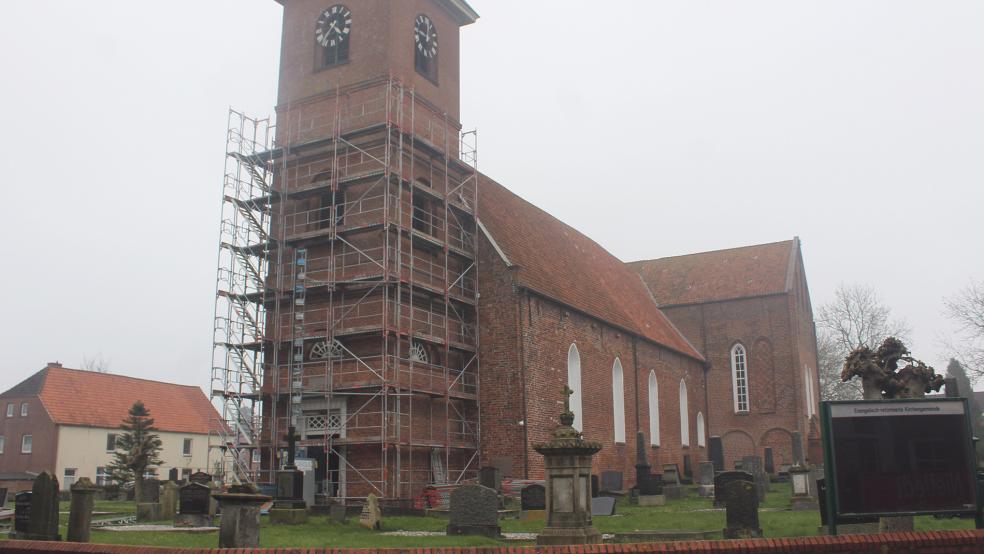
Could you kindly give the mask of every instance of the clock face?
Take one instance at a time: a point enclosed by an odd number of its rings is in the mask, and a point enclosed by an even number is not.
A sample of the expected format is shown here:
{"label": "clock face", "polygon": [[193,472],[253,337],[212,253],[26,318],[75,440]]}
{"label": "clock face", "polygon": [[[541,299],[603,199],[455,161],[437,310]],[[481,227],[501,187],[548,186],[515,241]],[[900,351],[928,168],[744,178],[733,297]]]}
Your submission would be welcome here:
{"label": "clock face", "polygon": [[438,50],[438,40],[436,28],[428,17],[424,15],[419,15],[416,20],[414,34],[414,39],[418,52],[428,58],[433,58],[437,56]]}
{"label": "clock face", "polygon": [[323,47],[328,48],[338,46],[348,39],[351,29],[352,20],[350,11],[342,5],[337,5],[330,8],[323,13],[318,20],[316,30],[316,41]]}

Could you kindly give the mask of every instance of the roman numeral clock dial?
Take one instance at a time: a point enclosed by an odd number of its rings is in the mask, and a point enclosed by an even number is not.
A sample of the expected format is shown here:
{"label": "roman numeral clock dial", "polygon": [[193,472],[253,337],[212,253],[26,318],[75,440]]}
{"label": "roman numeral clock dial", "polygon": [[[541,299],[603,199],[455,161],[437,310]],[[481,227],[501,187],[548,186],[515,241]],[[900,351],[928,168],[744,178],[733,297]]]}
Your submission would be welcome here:
{"label": "roman numeral clock dial", "polygon": [[348,39],[351,29],[352,20],[350,11],[342,5],[337,5],[330,8],[323,13],[318,20],[316,30],[316,41],[323,47],[328,48],[339,46]]}
{"label": "roman numeral clock dial", "polygon": [[428,58],[436,58],[438,51],[438,40],[436,28],[428,17],[424,15],[421,15],[416,18],[414,37],[415,43],[418,51],[424,56]]}

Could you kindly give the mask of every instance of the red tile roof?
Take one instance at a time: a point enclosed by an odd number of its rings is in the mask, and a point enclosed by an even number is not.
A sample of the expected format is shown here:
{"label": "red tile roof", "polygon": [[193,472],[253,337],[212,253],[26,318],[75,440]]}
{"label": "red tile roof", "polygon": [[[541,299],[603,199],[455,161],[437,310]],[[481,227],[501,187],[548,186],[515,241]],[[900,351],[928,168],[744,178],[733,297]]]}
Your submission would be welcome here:
{"label": "red tile roof", "polygon": [[45,408],[56,424],[109,428],[118,428],[135,401],[142,401],[155,421],[155,426],[159,431],[204,434],[219,425],[219,415],[199,387],[165,383],[117,375],[50,366],[39,373],[46,373],[40,393],[40,398]]}
{"label": "red tile roof", "polygon": [[798,238],[788,241],[628,263],[630,267],[640,274],[660,306],[684,305],[782,293],[789,291],[793,263],[797,260],[792,256],[799,248]]}
{"label": "red tile roof", "polygon": [[480,220],[511,263],[518,267],[517,278],[521,286],[611,324],[633,334],[699,360],[704,359],[657,307],[645,285],[635,272],[592,240],[483,175],[479,184],[480,205]]}

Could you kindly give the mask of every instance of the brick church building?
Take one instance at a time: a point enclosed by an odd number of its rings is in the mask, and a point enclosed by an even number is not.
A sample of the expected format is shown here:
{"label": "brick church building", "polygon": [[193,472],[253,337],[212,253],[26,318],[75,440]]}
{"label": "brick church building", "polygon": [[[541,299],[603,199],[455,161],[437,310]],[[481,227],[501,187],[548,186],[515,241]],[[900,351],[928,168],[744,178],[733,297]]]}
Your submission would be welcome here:
{"label": "brick church building", "polygon": [[621,471],[631,487],[638,431],[643,433],[649,462],[695,466],[707,457],[708,436],[723,435],[729,460],[772,446],[788,462],[792,431],[807,433],[816,406],[815,340],[798,241],[627,265],[587,237],[477,171],[474,135],[462,132],[459,107],[459,30],[479,18],[465,0],[277,0],[285,8],[276,125],[231,113],[223,213],[212,393],[231,432],[214,445],[239,476],[270,483],[292,440],[316,469],[319,496],[357,500],[373,493],[387,500],[414,500],[428,484],[457,483],[490,464],[513,478],[542,478],[542,459],[531,446],[546,439],[562,409],[564,385],[571,386],[575,426],[605,447],[595,458],[595,472]]}

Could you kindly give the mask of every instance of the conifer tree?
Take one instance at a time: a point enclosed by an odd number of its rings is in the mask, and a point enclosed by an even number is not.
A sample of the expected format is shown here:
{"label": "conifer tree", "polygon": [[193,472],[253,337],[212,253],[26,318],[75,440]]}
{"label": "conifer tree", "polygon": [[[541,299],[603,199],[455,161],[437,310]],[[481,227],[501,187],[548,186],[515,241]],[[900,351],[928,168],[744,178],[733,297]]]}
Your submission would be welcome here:
{"label": "conifer tree", "polygon": [[145,474],[154,471],[162,462],[158,456],[163,446],[154,426],[154,419],[150,417],[150,413],[141,401],[136,401],[130,409],[127,417],[121,424],[122,433],[117,437],[116,449],[113,462],[107,468],[110,475],[110,479],[121,484],[133,482],[136,502],[142,502],[142,487]]}

